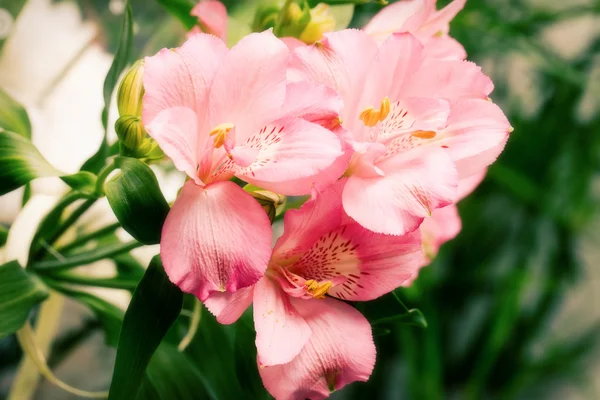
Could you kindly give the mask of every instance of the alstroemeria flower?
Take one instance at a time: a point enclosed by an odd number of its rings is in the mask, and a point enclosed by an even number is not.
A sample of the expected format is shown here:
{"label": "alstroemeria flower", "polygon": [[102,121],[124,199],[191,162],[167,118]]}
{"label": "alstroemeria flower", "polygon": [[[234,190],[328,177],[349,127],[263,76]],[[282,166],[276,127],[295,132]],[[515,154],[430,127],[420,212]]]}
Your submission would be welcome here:
{"label": "alstroemeria flower", "polygon": [[[425,262],[419,232],[398,236],[381,235],[366,230],[346,215],[341,204],[341,192],[345,182],[341,181],[324,190],[298,210],[290,210],[285,215],[284,232],[275,245],[265,277],[252,288],[246,288],[234,293],[214,293],[205,303],[221,324],[233,323],[252,302],[257,335],[256,342],[261,375],[265,386],[276,399],[325,399],[331,391],[354,381],[366,381],[372,372],[375,360],[375,352],[369,323],[358,311],[338,299],[354,301],[372,300],[412,280]],[[353,337],[351,342],[343,338]]]}
{"label": "alstroemeria flower", "polygon": [[341,115],[352,157],[345,175],[349,177],[343,191],[343,205],[346,212],[364,227],[375,232],[398,235],[413,231],[435,210],[455,203],[458,181],[482,170],[496,159],[501,150],[511,128],[502,111],[487,98],[494,86],[475,64],[466,61],[431,59],[424,54],[422,44],[410,34],[393,34],[380,45],[361,30],[345,30],[326,35],[325,39],[315,45],[295,49],[293,66],[290,70],[290,79],[310,80],[326,84],[340,93],[345,103]]}
{"label": "alstroemeria flower", "polygon": [[337,136],[323,126],[339,124],[337,112],[342,103],[333,91],[313,83],[287,83],[286,74],[290,53],[287,47],[270,32],[248,35],[230,50],[218,37],[198,33],[177,49],[163,49],[155,56],[146,58],[144,79],[143,120],[146,129],[179,170],[186,172],[190,179],[183,187],[164,224],[161,241],[161,257],[169,278],[182,289],[204,300],[214,291],[234,291],[253,284],[264,274],[271,251],[271,232],[269,220],[259,203],[237,185],[228,180],[234,176],[271,191],[289,195],[308,194],[322,171],[326,171],[342,153],[341,144]]}
{"label": "alstroemeria flower", "polygon": [[411,33],[425,46],[424,51],[431,57],[441,59],[466,59],[466,53],[462,45],[448,35],[450,22],[465,5],[466,0],[455,0],[439,11],[435,8],[437,0],[402,0],[387,6],[377,13],[363,29],[378,41],[384,41],[391,33]]}
{"label": "alstroemeria flower", "polygon": [[227,25],[228,19],[227,10],[224,4],[217,0],[202,0],[194,6],[190,13],[193,16],[198,18],[198,26],[193,27],[188,34],[188,37],[202,32],[214,35],[227,42]]}

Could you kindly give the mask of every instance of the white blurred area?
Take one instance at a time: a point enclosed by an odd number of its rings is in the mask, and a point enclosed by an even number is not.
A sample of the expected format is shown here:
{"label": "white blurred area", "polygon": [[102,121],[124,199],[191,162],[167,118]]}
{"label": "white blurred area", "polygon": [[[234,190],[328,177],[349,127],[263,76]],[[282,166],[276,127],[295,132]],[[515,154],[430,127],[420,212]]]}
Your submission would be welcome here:
{"label": "white blurred area", "polygon": [[[112,61],[112,56],[104,51],[96,42],[98,28],[95,24],[82,21],[76,4],[69,2],[54,3],[50,0],[29,0],[12,26],[0,56],[0,86],[14,98],[26,107],[32,124],[32,141],[52,165],[66,173],[75,173],[87,158],[94,154],[102,141],[103,131],[100,117],[103,106],[102,89],[104,79]],[[10,223],[18,212],[22,192],[18,190],[8,195],[0,197],[0,223]],[[66,190],[66,186],[57,178],[39,180],[33,184],[34,192],[58,194]]]}

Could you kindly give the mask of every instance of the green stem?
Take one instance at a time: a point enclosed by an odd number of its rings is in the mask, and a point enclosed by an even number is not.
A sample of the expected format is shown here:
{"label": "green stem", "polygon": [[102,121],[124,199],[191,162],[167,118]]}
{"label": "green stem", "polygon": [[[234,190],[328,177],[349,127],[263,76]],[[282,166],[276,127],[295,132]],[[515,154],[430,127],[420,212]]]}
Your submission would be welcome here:
{"label": "green stem", "polygon": [[47,216],[41,221],[37,236],[32,243],[32,247],[30,250],[30,255],[29,260],[39,259],[44,249],[43,242],[50,243],[54,237],[58,234],[60,235],[61,228],[60,227],[52,233],[50,237],[39,237],[39,232],[44,227],[49,228],[48,224],[53,223],[55,219],[58,219],[65,209],[70,205],[76,201],[85,198],[89,198],[85,194],[75,191],[71,191],[65,195]]}
{"label": "green stem", "polygon": [[96,198],[88,199],[82,204],[64,221],[56,232],[52,236],[47,239],[48,245],[53,245],[82,215],[94,204],[97,199]]}
{"label": "green stem", "polygon": [[98,230],[90,233],[86,235],[81,236],[72,242],[64,246],[56,248],[55,250],[60,253],[63,254],[68,251],[83,245],[96,238],[100,238],[108,234],[113,232],[121,226],[119,222],[117,222],[112,224]]}
{"label": "green stem", "polygon": [[105,193],[104,192],[104,184],[107,178],[110,174],[112,172],[118,167],[113,157],[108,163],[99,173],[97,177],[95,194],[99,197],[103,197]]}
{"label": "green stem", "polygon": [[41,273],[48,271],[56,272],[71,269],[80,266],[85,265],[107,258],[113,257],[120,254],[128,252],[143,245],[142,243],[135,241],[130,241],[132,242],[114,244],[69,256],[62,260],[50,260],[33,263],[32,268]]}
{"label": "green stem", "polygon": [[53,280],[62,282],[75,284],[85,286],[101,287],[115,289],[134,290],[139,281],[134,279],[110,278],[96,278],[68,273],[55,273],[46,275]]}

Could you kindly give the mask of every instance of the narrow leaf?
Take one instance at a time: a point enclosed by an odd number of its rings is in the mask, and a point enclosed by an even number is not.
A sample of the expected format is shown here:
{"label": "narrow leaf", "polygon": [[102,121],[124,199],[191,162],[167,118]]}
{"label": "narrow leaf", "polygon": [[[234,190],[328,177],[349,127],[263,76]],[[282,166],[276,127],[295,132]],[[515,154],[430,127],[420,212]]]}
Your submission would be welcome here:
{"label": "narrow leaf", "polygon": [[158,3],[162,5],[165,10],[175,17],[184,25],[187,30],[189,30],[195,26],[198,22],[197,18],[189,14],[194,6],[194,2],[187,0],[158,0]]}
{"label": "narrow leaf", "polygon": [[3,195],[26,184],[35,178],[53,176],[57,176],[61,174],[60,172],[50,165],[33,144],[26,138],[16,133],[4,130],[0,130],[0,195]]}
{"label": "narrow leaf", "polygon": [[117,347],[120,332],[124,316],[124,311],[118,307],[98,297],[88,293],[68,289],[60,288],[59,290],[70,297],[89,308],[96,316],[104,328],[106,344],[113,347]]}
{"label": "narrow leaf", "polygon": [[170,282],[164,271],[159,256],[155,256],[135,291],[131,302],[126,312],[118,343],[117,354],[109,396],[109,400],[129,400],[135,398],[140,387],[144,374],[152,356],[171,326],[177,318],[181,310],[183,299],[183,294],[175,285]]}
{"label": "narrow leaf", "polygon": [[111,97],[120,75],[127,65],[131,48],[133,33],[133,21],[132,10],[128,0],[125,9],[118,47],[112,64],[105,79],[103,87],[104,107],[102,114],[102,121],[105,128],[107,127],[108,113]]}
{"label": "narrow leaf", "polygon": [[29,274],[15,260],[0,266],[0,338],[15,332],[23,326],[27,319],[31,308],[48,297],[49,292],[40,280]]}
{"label": "narrow leaf", "polygon": [[151,360],[146,371],[146,375],[136,399],[141,400],[186,399],[217,399],[202,375],[186,355],[180,352],[173,346],[167,343],[163,343],[158,347]]}
{"label": "narrow leaf", "polygon": [[158,181],[153,172],[146,164],[134,158],[118,157],[115,161],[120,171],[114,178],[105,183],[105,193],[112,209],[123,228],[137,240],[145,244],[156,244],[160,242],[160,237],[163,224],[170,209],[158,185]]}
{"label": "narrow leaf", "polygon": [[27,113],[23,106],[8,95],[5,91],[0,88],[0,128],[14,132],[28,139],[31,139],[31,124]]}
{"label": "narrow leaf", "polygon": [[30,140],[23,136],[11,131],[3,130],[0,126],[0,196],[24,185],[37,178],[55,176],[59,177],[72,188],[86,193],[92,190],[96,179],[95,175],[88,172],[81,172],[71,175],[66,175],[52,166],[43,156]]}

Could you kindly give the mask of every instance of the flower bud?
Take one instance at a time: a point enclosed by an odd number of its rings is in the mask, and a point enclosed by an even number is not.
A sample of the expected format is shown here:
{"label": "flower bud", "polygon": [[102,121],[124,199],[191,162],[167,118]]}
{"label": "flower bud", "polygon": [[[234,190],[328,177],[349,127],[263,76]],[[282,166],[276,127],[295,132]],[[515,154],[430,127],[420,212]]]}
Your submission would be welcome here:
{"label": "flower bud", "polygon": [[336,20],[330,12],[330,8],[327,4],[319,3],[316,7],[310,10],[310,20],[298,38],[302,41],[308,44],[312,44],[322,39],[324,33],[330,32],[334,30],[336,24]]}
{"label": "flower bud", "polygon": [[252,30],[255,32],[261,32],[270,28],[274,28],[277,22],[280,11],[280,7],[274,4],[267,5],[263,5],[258,8],[253,21],[252,26]]}
{"label": "flower bud", "polygon": [[281,37],[292,37],[299,38],[310,22],[311,18],[311,11],[309,6],[307,0],[294,0],[283,10],[276,32]]}
{"label": "flower bud", "polygon": [[120,117],[129,115],[138,117],[141,116],[142,104],[142,100],[144,92],[143,82],[144,64],[143,60],[138,60],[131,68],[120,83],[117,94],[117,104]]}
{"label": "flower bud", "polygon": [[276,216],[283,211],[287,199],[285,195],[281,195],[258,187],[254,185],[248,184],[244,186],[244,190],[253,196],[259,203],[265,211],[271,222],[273,222]]}
{"label": "flower bud", "polygon": [[146,137],[146,132],[142,124],[140,117],[133,115],[123,115],[115,122],[115,130],[122,144],[129,149],[138,149]]}

